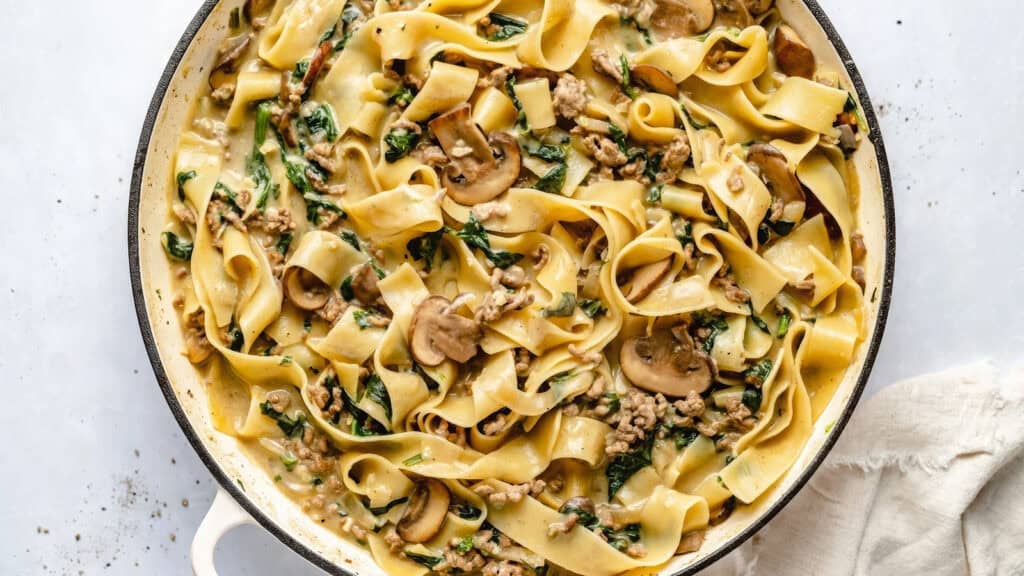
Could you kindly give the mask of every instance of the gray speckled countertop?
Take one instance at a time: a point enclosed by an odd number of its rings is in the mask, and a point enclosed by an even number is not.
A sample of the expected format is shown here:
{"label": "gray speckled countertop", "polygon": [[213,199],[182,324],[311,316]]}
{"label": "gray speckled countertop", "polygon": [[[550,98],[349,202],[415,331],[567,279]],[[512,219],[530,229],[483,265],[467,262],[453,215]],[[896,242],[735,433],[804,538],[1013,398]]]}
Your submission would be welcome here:
{"label": "gray speckled countertop", "polygon": [[[158,389],[142,347],[130,293],[126,249],[126,206],[134,151],[149,99],[170,52],[199,4],[198,0],[23,2],[0,0],[0,21],[11,23],[0,38],[0,67],[6,79],[0,92],[0,114],[5,135],[0,141],[0,243],[9,262],[0,269],[0,375],[5,406],[0,419],[8,439],[1,452],[0,574],[188,574],[188,545],[216,486],[181,434]],[[899,232],[896,291],[887,333],[869,391],[897,379],[986,356],[1004,364],[1018,360],[1022,346],[1024,255],[1015,224],[1024,213],[1024,178],[1020,153],[1023,36],[1016,30],[1024,7],[1008,0],[992,0],[965,10],[954,0],[821,0],[860,66],[879,113],[893,169]],[[262,531],[247,526],[225,537],[216,556],[222,575],[315,574],[302,561]]]}

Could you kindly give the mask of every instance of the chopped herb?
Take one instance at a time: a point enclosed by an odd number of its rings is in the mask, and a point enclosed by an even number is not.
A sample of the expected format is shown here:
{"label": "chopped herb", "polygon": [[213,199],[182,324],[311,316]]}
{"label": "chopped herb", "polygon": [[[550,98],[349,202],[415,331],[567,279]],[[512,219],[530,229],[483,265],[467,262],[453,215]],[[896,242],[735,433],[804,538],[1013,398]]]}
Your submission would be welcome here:
{"label": "chopped herb", "polygon": [[288,471],[293,471],[299,460],[292,452],[289,451],[280,456],[280,458]]}
{"label": "chopped herb", "polygon": [[277,483],[283,480],[282,476],[280,474],[276,474],[274,477],[274,482]]}
{"label": "chopped herb", "polygon": [[184,187],[185,183],[197,177],[196,171],[193,170],[185,172],[180,172],[176,175],[178,198],[184,202],[186,195],[185,197]]}
{"label": "chopped herb", "polygon": [[609,124],[609,134],[611,138],[619,147],[623,154],[628,154],[629,150],[627,140],[627,133],[621,128],[614,124]]}
{"label": "chopped herb", "polygon": [[731,455],[726,456],[725,460],[725,464],[727,465],[732,463],[736,458],[736,457],[730,454]]}
{"label": "chopped herb", "polygon": [[291,356],[285,355],[280,362],[280,365],[285,366],[290,365],[293,363],[293,359]]}
{"label": "chopped herb", "polygon": [[471,520],[477,520],[481,515],[481,510],[467,503],[459,503],[454,506],[454,513],[462,519]]}
{"label": "chopped herb", "polygon": [[461,230],[456,231],[450,230],[456,237],[462,239],[467,245],[480,249],[485,255],[496,267],[505,269],[522,259],[524,255],[501,250],[495,250],[491,248],[489,236],[475,215],[471,213],[468,220]]}
{"label": "chopped herb", "polygon": [[825,433],[827,434],[831,432],[831,431],[834,427],[836,423],[835,421],[831,421],[826,425],[825,429]]}
{"label": "chopped herb", "polygon": [[344,389],[341,390],[342,399],[346,409],[352,417],[351,434],[362,437],[379,435],[380,433],[369,427],[372,418],[366,412],[359,408]]}
{"label": "chopped herb", "polygon": [[696,130],[708,129],[712,125],[708,124],[704,124],[696,122],[688,110],[685,105],[681,105],[681,109],[688,123]]}
{"label": "chopped herb", "polygon": [[714,346],[715,341],[718,336],[728,330],[728,324],[723,316],[715,314],[699,313],[694,315],[694,320],[697,327],[708,328],[710,332],[705,341],[703,348],[705,353],[710,353]]}
{"label": "chopped herb", "polygon": [[404,128],[399,128],[391,130],[385,137],[384,141],[387,146],[385,154],[385,160],[389,163],[393,163],[408,155],[420,140],[421,135]]}
{"label": "chopped herb", "polygon": [[654,43],[649,30],[641,26],[639,22],[634,18],[630,17],[620,17],[620,25],[625,26],[632,26],[642,35],[646,44],[650,46],[654,44]]}
{"label": "chopped herb", "polygon": [[607,466],[606,473],[608,480],[608,496],[610,500],[634,474],[644,467],[651,465],[651,451],[655,435],[650,433],[640,445],[628,452],[615,456]]}
{"label": "chopped herb", "polygon": [[353,313],[354,320],[361,330],[367,329],[371,327],[371,324],[369,320],[370,313],[365,310],[355,310]]}
{"label": "chopped herb", "polygon": [[291,77],[293,81],[297,82],[301,82],[304,78],[308,71],[310,66],[310,62],[307,58],[307,60],[302,60],[297,63],[292,73]]}
{"label": "chopped herb", "polygon": [[789,309],[784,309],[778,320],[777,337],[781,339],[781,338],[785,337],[789,330],[792,318]]}
{"label": "chopped herb", "polygon": [[314,109],[310,115],[304,118],[310,133],[314,134],[323,133],[327,141],[334,142],[338,136],[338,131],[332,110],[328,104],[322,104]]}
{"label": "chopped herb", "polygon": [[388,105],[396,105],[403,108],[408,106],[416,96],[417,92],[416,88],[414,86],[403,84],[392,92],[388,99]]}
{"label": "chopped herb", "polygon": [[743,372],[746,382],[759,386],[763,385],[773,368],[773,363],[771,359],[764,359]]}
{"label": "chopped herb", "polygon": [[530,141],[525,141],[522,148],[531,156],[537,157],[549,162],[555,162],[564,163],[567,156],[565,147],[546,144]]}
{"label": "chopped herb", "polygon": [[414,466],[423,462],[425,460],[421,452],[403,461],[402,464],[409,467]]}
{"label": "chopped herb", "polygon": [[372,259],[368,262],[378,278],[379,279],[383,279],[387,276],[387,272],[380,266],[376,260]]}
{"label": "chopped herb", "polygon": [[387,389],[381,378],[376,374],[371,374],[366,380],[365,394],[373,401],[383,407],[386,417],[390,420],[392,416],[392,409],[390,397]]}
{"label": "chopped herb", "polygon": [[320,217],[318,209],[322,209],[339,214],[343,219],[346,218],[345,212],[338,206],[321,195],[313,192],[303,194],[303,197],[306,202],[307,208],[307,219],[315,224],[319,224]]}
{"label": "chopped herb", "polygon": [[431,570],[432,570],[443,561],[442,557],[429,556],[405,551],[404,553],[407,558]]}
{"label": "chopped herb", "polygon": [[608,408],[608,414],[613,414],[617,412],[621,409],[621,402],[619,397],[617,393],[613,392],[609,392],[604,394],[604,398],[608,400],[607,406]]}
{"label": "chopped herb", "polygon": [[544,310],[544,317],[569,317],[573,315],[577,302],[576,295],[570,292],[563,292],[559,303],[555,306]]}
{"label": "chopped herb", "polygon": [[350,301],[355,298],[353,288],[352,289],[353,277],[349,274],[343,281],[340,287],[340,293],[344,299]]}
{"label": "chopped herb", "polygon": [[676,234],[677,239],[685,249],[687,245],[695,243],[692,233],[692,223],[685,221],[680,230]]}
{"label": "chopped herb", "polygon": [[455,549],[458,554],[464,555],[471,551],[474,547],[474,537],[470,535],[461,539]]}
{"label": "chopped herb", "polygon": [[579,302],[579,306],[589,318],[596,318],[602,316],[607,313],[607,309],[599,299],[584,299]]}
{"label": "chopped herb", "polygon": [[560,193],[565,183],[567,172],[567,164],[558,164],[549,171],[533,185],[533,188],[548,193]]}
{"label": "chopped herb", "polygon": [[682,450],[694,442],[700,435],[699,431],[693,428],[687,427],[671,427],[670,434],[677,450]]}
{"label": "chopped herb", "polygon": [[506,40],[514,36],[525,33],[528,27],[528,23],[524,21],[502,14],[494,12],[490,14],[489,17],[491,24],[498,27],[497,31],[490,35],[488,39],[492,41],[501,41]]}
{"label": "chopped herb", "polygon": [[742,397],[742,403],[753,413],[757,413],[762,403],[762,393],[759,388],[752,386],[748,386],[744,391]]}
{"label": "chopped herb", "polygon": [[293,240],[293,233],[288,232],[281,235],[277,241],[275,245],[275,250],[283,256],[287,254],[288,251]]}
{"label": "chopped herb", "polygon": [[383,506],[374,508],[375,507],[368,507],[369,511],[373,514],[379,516],[385,514],[395,507],[408,501],[410,499],[407,497],[402,497],[395,500],[389,502]]}
{"label": "chopped herb", "polygon": [[755,326],[763,332],[770,335],[771,332],[766,322],[755,314],[752,302],[748,301],[748,306],[750,313],[750,317]]}
{"label": "chopped herb", "polygon": [[350,245],[358,251],[362,252],[360,241],[357,235],[353,232],[349,230],[345,230],[340,233],[341,238]]}
{"label": "chopped herb", "polygon": [[[660,171],[664,156],[664,152],[657,152],[650,157],[645,166],[644,173],[644,177],[652,183],[656,183]],[[660,198],[660,191],[659,193],[659,200]]]}
{"label": "chopped herb", "polygon": [[294,437],[301,433],[305,427],[306,423],[306,417],[304,413],[298,412],[296,416],[291,417],[276,410],[271,406],[269,402],[262,402],[260,406],[262,414],[275,420],[279,428],[289,437]]}
{"label": "chopped herb", "polygon": [[181,261],[190,261],[194,248],[194,244],[183,239],[170,231],[162,233],[163,246],[166,252],[171,258]]}
{"label": "chopped herb", "polygon": [[872,304],[873,303],[877,302],[878,292],[878,287],[876,286],[873,290],[872,295],[870,300]]}
{"label": "chopped herb", "polygon": [[514,74],[510,74],[506,81],[506,91],[513,103],[514,107],[517,112],[516,125],[523,131],[529,131],[529,127],[524,108],[514,89],[517,81]]}
{"label": "chopped herb", "polygon": [[444,233],[443,229],[412,239],[407,243],[406,247],[412,257],[416,260],[424,260],[425,270],[429,272],[432,268],[436,253],[440,244],[441,237]]}
{"label": "chopped herb", "polygon": [[648,189],[646,197],[646,202],[650,205],[654,205],[659,203],[662,198],[663,188],[663,184],[657,184]]}
{"label": "chopped herb", "polygon": [[620,70],[622,78],[621,85],[624,93],[631,99],[635,99],[637,95],[637,91],[631,84],[630,69],[628,60],[625,54],[620,54]]}

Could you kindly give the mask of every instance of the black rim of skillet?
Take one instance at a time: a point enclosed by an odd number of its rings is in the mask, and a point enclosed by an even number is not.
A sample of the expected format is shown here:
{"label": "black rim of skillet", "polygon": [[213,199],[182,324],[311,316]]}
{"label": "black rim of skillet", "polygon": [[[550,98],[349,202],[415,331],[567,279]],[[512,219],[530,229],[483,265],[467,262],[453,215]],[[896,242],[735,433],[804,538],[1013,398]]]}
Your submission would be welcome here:
{"label": "black rim of skillet", "polygon": [[[219,1],[206,0],[189,25],[173,52],[156,88],[142,130],[134,162],[128,213],[128,253],[134,303],[144,344],[157,380],[171,411],[192,447],[223,489],[266,530],[309,562],[330,574],[341,576],[353,576],[352,572],[329,561],[297,539],[253,503],[242,489],[225,472],[206,448],[175,395],[162,363],[151,326],[142,285],[139,251],[139,212],[143,173],[150,141],[157,117],[170,83],[189,46]],[[863,392],[874,364],[883,335],[891,301],[894,276],[896,234],[893,190],[886,152],[875,113],[862,78],[841,38],[816,0],[803,0],[837,51],[853,83],[869,127],[869,139],[874,145],[883,195],[886,243],[886,261],[875,328],[860,376],[847,405],[812,461],[782,496],[758,519],[710,555],[671,576],[690,576],[718,561],[731,552],[761,529],[793,499],[819,467],[833,447],[849,420]]]}

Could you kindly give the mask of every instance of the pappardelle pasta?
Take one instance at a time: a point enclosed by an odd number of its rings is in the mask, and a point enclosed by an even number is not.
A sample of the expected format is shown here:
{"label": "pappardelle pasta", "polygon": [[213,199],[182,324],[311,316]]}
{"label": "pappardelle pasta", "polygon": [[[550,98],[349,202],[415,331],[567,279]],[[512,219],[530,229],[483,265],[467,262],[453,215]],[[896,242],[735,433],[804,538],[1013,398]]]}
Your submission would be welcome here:
{"label": "pappardelle pasta", "polygon": [[865,135],[857,103],[835,70],[828,70],[769,0],[376,0],[250,0],[230,14],[229,29],[168,178],[168,225],[161,238],[173,269],[187,357],[205,376],[214,424],[233,437],[314,520],[365,547],[386,574],[612,575],[699,551],[706,532],[769,492],[796,460],[865,335],[865,246],[857,225],[857,177],[849,158]]}

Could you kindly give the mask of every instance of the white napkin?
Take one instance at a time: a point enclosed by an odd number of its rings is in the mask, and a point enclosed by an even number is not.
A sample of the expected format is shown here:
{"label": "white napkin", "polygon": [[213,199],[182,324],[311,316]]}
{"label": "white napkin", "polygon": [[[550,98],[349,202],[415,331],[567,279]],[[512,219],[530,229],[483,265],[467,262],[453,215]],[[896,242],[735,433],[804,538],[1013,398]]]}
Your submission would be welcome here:
{"label": "white napkin", "polygon": [[836,447],[806,487],[762,532],[703,574],[711,576],[745,574],[753,576],[806,575],[822,576],[871,575],[1024,575],[1024,371],[1001,375],[987,362],[911,379],[888,387],[858,407]]}

